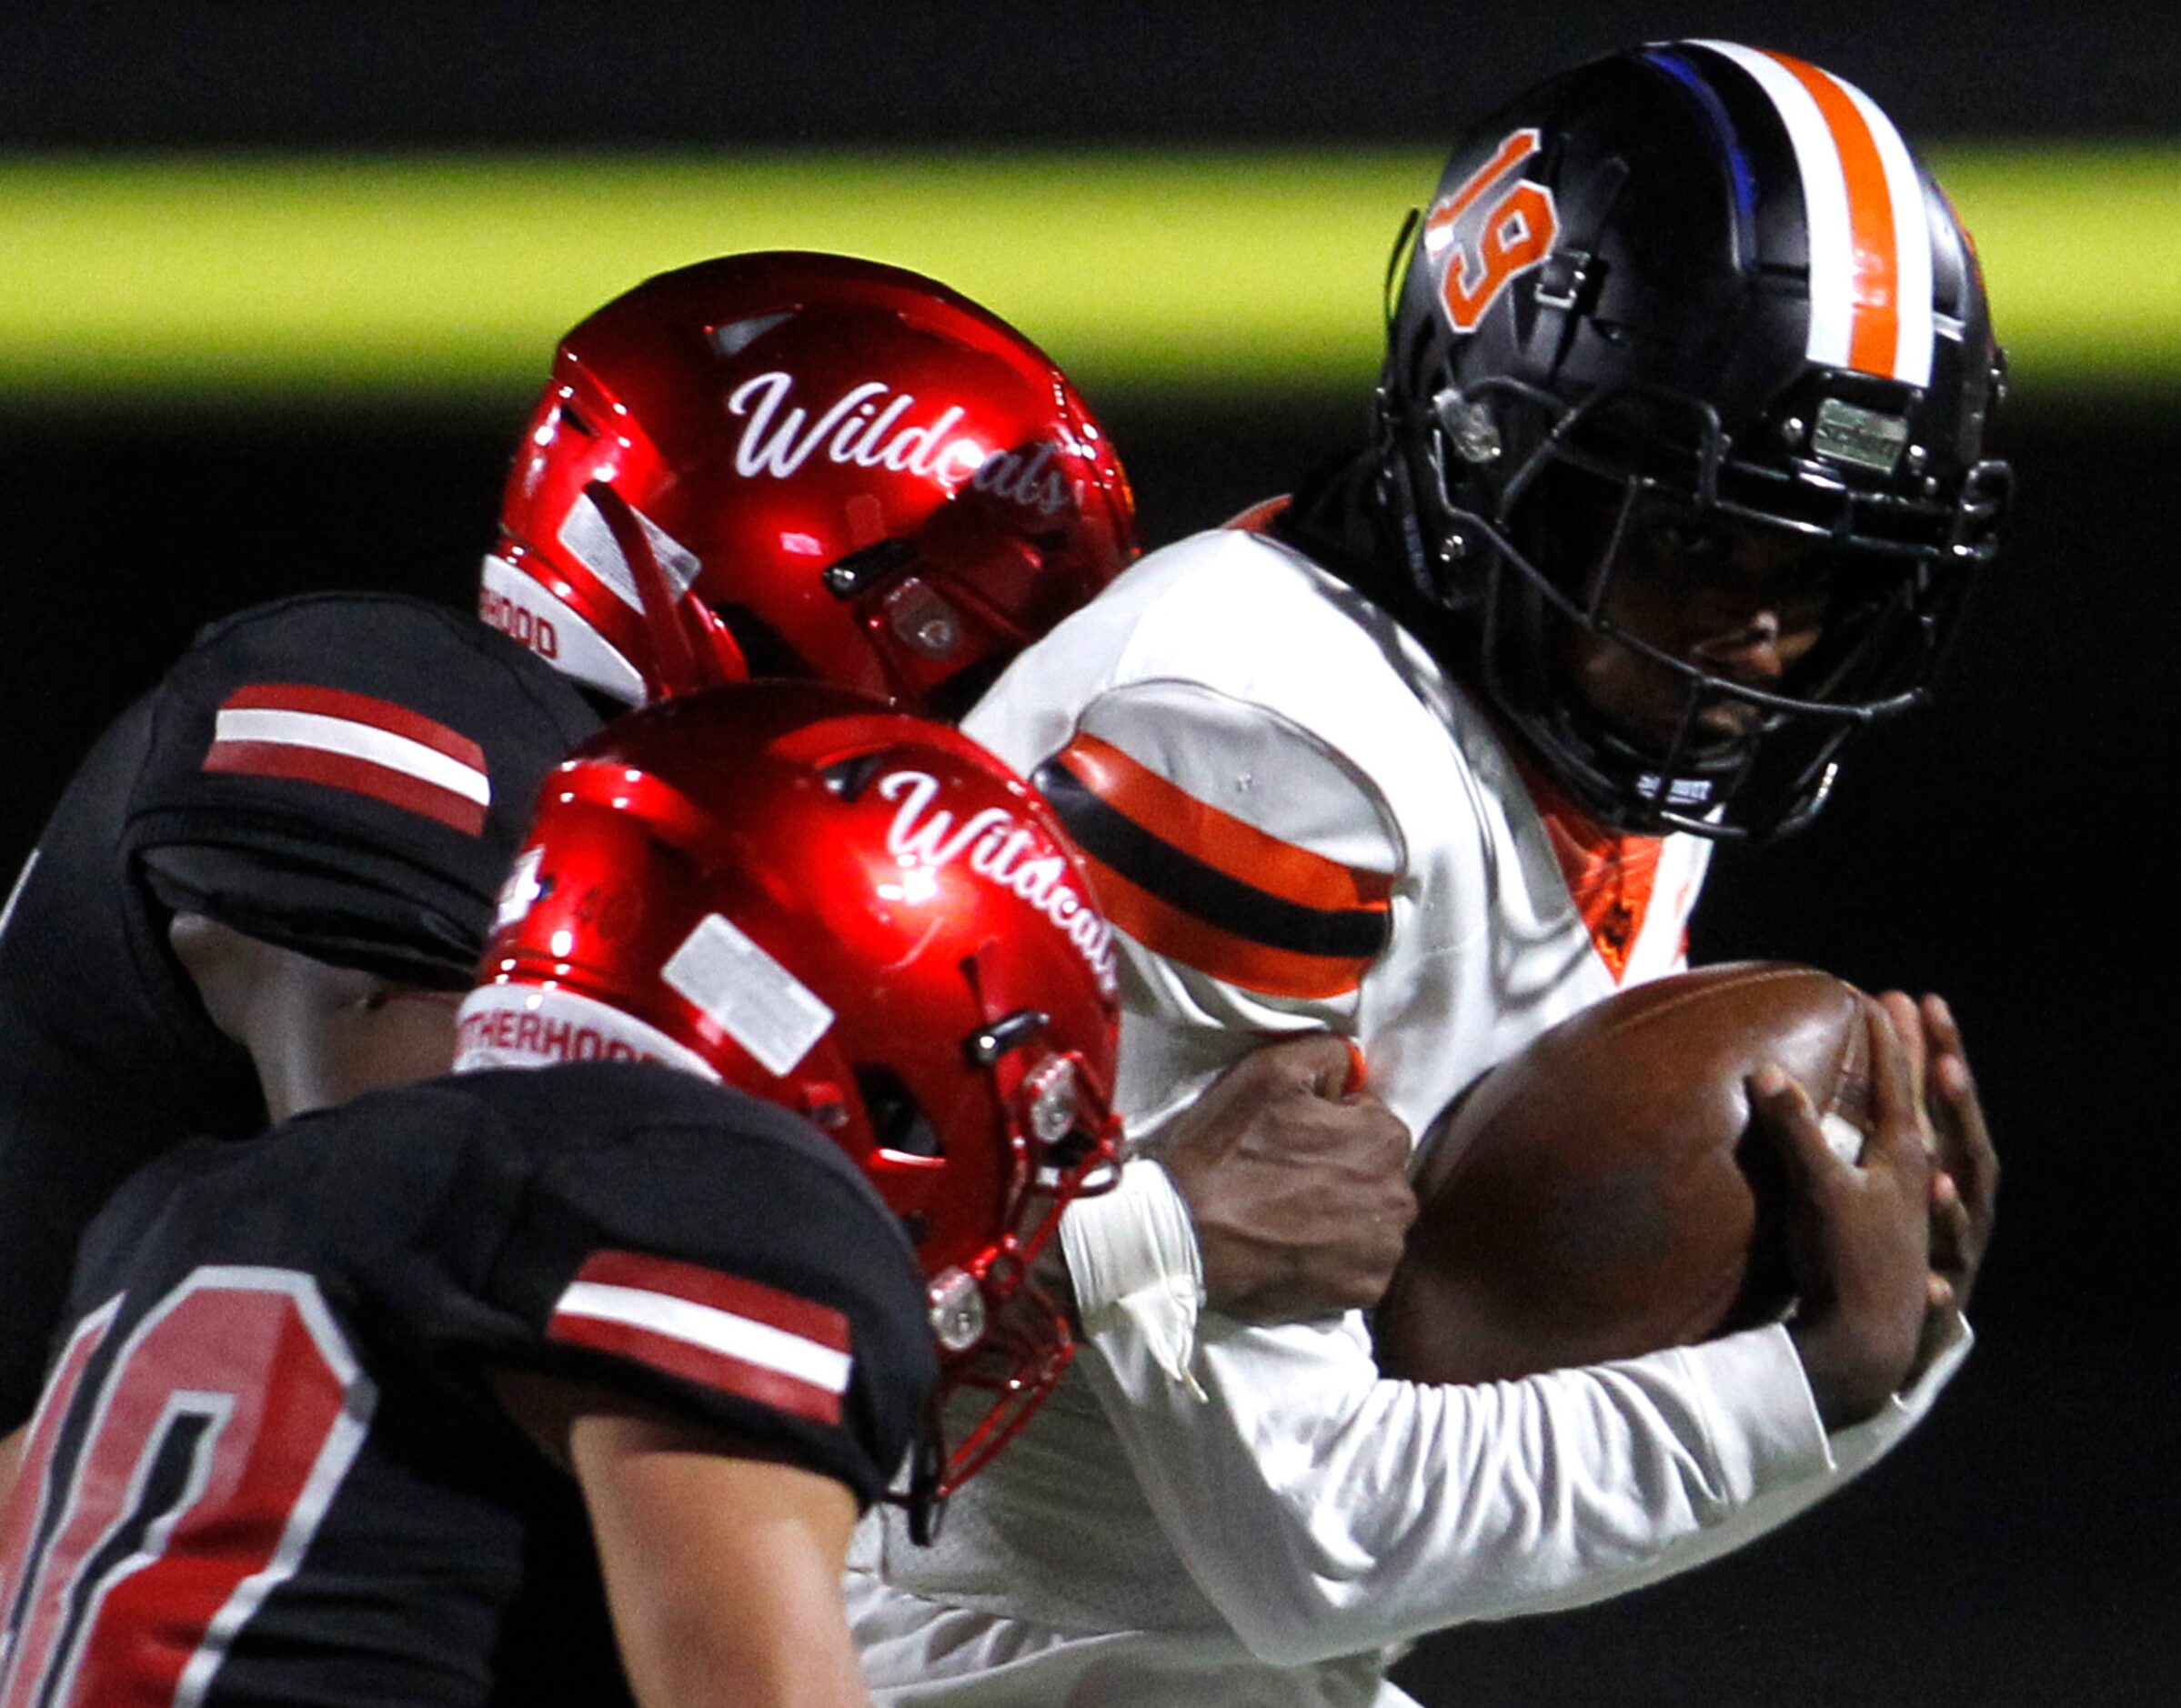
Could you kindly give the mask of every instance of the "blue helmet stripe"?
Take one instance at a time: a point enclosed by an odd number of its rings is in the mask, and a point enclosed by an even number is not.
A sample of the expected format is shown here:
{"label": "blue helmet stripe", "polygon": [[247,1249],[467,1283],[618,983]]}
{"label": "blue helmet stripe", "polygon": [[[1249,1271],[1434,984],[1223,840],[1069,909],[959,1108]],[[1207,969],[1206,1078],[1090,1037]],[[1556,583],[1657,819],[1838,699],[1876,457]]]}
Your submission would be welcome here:
{"label": "blue helmet stripe", "polygon": [[1692,93],[1710,122],[1728,167],[1735,207],[1736,262],[1744,274],[1754,272],[1757,260],[1755,184],[1748,158],[1726,109],[1704,73],[1687,56],[1669,49],[1643,49],[1639,56],[1672,76]]}

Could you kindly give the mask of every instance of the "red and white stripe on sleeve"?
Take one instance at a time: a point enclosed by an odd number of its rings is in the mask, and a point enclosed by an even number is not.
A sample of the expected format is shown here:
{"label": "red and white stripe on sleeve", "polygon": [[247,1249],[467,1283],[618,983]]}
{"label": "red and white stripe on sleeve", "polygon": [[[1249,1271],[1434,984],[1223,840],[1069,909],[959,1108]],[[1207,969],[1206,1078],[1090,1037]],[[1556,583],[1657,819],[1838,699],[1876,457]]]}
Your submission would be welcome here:
{"label": "red and white stripe on sleeve", "polygon": [[227,697],[216,714],[214,738],[201,768],[209,772],[300,780],[370,797],[474,836],[483,833],[492,796],[485,752],[477,742],[406,706],[367,695],[307,684],[276,683],[246,686]]}
{"label": "red and white stripe on sleeve", "polygon": [[851,1371],[849,1323],[843,1312],[763,1284],[702,1266],[609,1249],[590,1255],[561,1295],[548,1324],[548,1340],[610,1353],[670,1375],[825,1424],[838,1424]]}

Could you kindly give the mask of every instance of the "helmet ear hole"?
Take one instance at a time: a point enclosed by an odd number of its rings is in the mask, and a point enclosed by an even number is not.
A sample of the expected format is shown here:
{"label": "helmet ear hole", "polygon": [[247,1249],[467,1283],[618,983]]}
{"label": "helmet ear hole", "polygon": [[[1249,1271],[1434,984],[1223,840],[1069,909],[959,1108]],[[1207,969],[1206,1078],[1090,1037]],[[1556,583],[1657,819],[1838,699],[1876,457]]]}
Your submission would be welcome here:
{"label": "helmet ear hole", "polygon": [[931,715],[957,722],[968,715],[1003,672],[1012,658],[1007,653],[997,653],[959,671],[930,692]]}
{"label": "helmet ear hole", "polygon": [[810,679],[819,674],[787,641],[779,630],[748,605],[734,601],[713,602],[712,611],[725,626],[748,661],[752,677],[769,679]]}
{"label": "helmet ear hole", "polygon": [[822,773],[827,787],[839,799],[852,801],[859,796],[889,756],[884,751],[877,751],[840,760],[826,767]]}
{"label": "helmet ear hole", "polygon": [[879,1064],[857,1064],[853,1070],[859,1092],[878,1146],[884,1150],[909,1157],[938,1159],[947,1154],[944,1141],[905,1084],[891,1070]]}

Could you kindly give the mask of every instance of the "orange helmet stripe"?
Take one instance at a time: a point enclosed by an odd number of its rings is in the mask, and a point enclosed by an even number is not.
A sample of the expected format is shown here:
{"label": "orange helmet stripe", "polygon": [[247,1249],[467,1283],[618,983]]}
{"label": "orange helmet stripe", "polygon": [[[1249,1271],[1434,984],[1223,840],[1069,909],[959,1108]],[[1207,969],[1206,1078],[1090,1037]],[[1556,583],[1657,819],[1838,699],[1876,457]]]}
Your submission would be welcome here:
{"label": "orange helmet stripe", "polygon": [[1885,115],[1861,91],[1831,73],[1789,55],[1727,42],[1705,41],[1694,44],[1731,60],[1752,78],[1777,113],[1792,146],[1803,191],[1808,246],[1809,360],[1825,365],[1850,367],[1919,386],[1930,384],[1934,336],[1931,239],[1923,186],[1905,144]]}
{"label": "orange helmet stripe", "polygon": [[1847,196],[1853,288],[1848,366],[1874,374],[1892,375],[1900,342],[1900,266],[1895,216],[1885,169],[1871,128],[1843,86],[1825,71],[1789,55],[1768,52],[1768,56],[1786,68],[1813,97],[1835,145]]}

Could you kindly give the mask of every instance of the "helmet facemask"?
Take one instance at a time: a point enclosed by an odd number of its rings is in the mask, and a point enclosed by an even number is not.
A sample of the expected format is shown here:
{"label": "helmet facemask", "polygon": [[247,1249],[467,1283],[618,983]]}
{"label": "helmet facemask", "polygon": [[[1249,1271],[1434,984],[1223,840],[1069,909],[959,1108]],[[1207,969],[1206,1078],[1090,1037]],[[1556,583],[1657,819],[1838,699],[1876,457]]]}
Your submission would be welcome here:
{"label": "helmet facemask", "polygon": [[[1571,408],[1512,378],[1436,397],[1422,456],[1407,458],[1422,537],[1437,544],[1423,564],[1434,600],[1452,612],[1487,698],[1545,759],[1558,780],[1601,820],[1636,832],[1684,830],[1718,839],[1764,840],[1804,827],[1824,805],[1843,748],[1861,730],[1923,704],[1973,570],[1989,559],[2008,490],[2005,465],[1978,463],[1948,496],[1906,499],[1860,492],[1816,469],[1787,474],[1777,459],[1737,456],[1712,408],[1663,393],[1599,394]],[[1826,587],[1816,641],[1773,684],[1740,680],[1665,647],[1613,614],[1631,577],[1652,573],[1637,537],[1673,527],[1701,539],[1724,529],[1821,555]],[[1631,730],[1585,698],[1564,662],[1573,633],[1596,637],[1675,687],[1680,712],[1669,726]],[[1744,727],[1729,738],[1703,728],[1707,712],[1744,706]],[[1802,417],[1787,410],[1780,437],[1802,429]]]}
{"label": "helmet facemask", "polygon": [[[967,1250],[910,1208],[902,1217],[929,1273],[928,1296],[941,1365],[929,1423],[907,1486],[889,1497],[908,1510],[911,1539],[925,1543],[936,1535],[945,1502],[1016,1436],[1057,1385],[1077,1350],[1066,1311],[1032,1272],[1058,1232],[1060,1216],[1078,1197],[1107,1189],[1118,1176],[1120,1126],[1106,1087],[1080,1050],[1053,1048],[1047,1016],[1029,1008],[999,1013],[961,1042],[962,1060],[990,1093],[966,1119],[981,1125],[999,1116],[1011,1164],[1000,1189],[997,1238],[977,1238]],[[897,1209],[915,1197],[910,1177],[944,1166],[948,1121],[934,1121],[900,1077],[859,1067],[855,1075],[860,1118],[873,1129],[876,1148],[863,1166]],[[974,960],[970,970],[981,992],[997,980]]]}
{"label": "helmet facemask", "polygon": [[930,1290],[934,1329],[941,1348],[941,1373],[928,1435],[930,1447],[899,1501],[909,1510],[911,1539],[928,1542],[936,1533],[943,1502],[1010,1442],[1055,1388],[1074,1356],[1075,1343],[1064,1308],[1032,1273],[1057,1232],[1060,1215],[1077,1197],[1110,1185],[1118,1167],[1118,1121],[1086,1076],[1080,1056],[1033,1050],[1008,1102],[1010,1131],[1031,1167],[1008,1219],[1010,1231],[967,1265],[950,1269],[933,1280]]}

